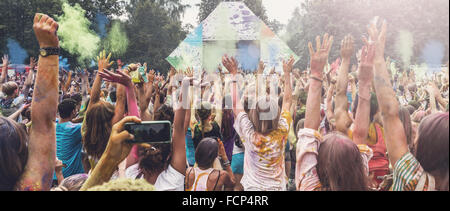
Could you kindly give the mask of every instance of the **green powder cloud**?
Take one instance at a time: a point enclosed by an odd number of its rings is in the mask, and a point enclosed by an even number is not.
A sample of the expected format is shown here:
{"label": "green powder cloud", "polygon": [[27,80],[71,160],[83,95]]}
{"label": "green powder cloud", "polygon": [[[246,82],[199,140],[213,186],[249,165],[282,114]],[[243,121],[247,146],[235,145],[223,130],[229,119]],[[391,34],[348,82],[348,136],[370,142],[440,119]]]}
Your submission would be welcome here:
{"label": "green powder cloud", "polygon": [[84,61],[90,60],[95,57],[98,51],[100,40],[96,33],[89,29],[91,23],[85,16],[86,11],[78,4],[71,6],[66,2],[63,2],[62,9],[64,14],[56,18],[59,25],[58,35],[60,38],[60,46],[67,51],[72,54],[78,55],[78,63],[84,63]]}
{"label": "green powder cloud", "polygon": [[116,55],[123,55],[126,51],[128,47],[129,41],[126,33],[124,28],[120,22],[119,21],[115,21],[112,25],[107,37],[105,41],[105,49],[106,49]]}

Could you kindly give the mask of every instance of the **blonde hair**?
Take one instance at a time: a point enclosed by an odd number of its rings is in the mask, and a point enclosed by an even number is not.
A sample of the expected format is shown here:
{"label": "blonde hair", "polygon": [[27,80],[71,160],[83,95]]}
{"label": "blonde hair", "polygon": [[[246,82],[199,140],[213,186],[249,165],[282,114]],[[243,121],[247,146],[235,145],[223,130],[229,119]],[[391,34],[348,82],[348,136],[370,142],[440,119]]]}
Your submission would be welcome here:
{"label": "blonde hair", "polygon": [[18,86],[16,82],[11,81],[4,83],[2,86],[2,91],[5,95],[10,96],[14,94],[14,93],[18,88]]}
{"label": "blonde hair", "polygon": [[116,179],[118,180],[113,180],[98,186],[92,187],[87,190],[88,191],[155,191],[155,187],[147,182],[146,180],[142,179],[134,180],[136,179]]}

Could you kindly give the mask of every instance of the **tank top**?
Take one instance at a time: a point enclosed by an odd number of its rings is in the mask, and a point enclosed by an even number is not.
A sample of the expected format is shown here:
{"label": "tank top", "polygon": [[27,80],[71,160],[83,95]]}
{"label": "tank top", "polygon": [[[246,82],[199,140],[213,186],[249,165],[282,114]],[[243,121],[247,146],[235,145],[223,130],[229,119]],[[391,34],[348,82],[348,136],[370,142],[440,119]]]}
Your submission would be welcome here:
{"label": "tank top", "polygon": [[[202,170],[197,167],[193,168],[192,167],[191,172],[193,169],[194,173],[194,182],[191,188],[186,188],[186,191],[214,191],[220,178],[220,172],[219,170],[219,175],[214,187],[213,190],[208,190],[207,187],[209,176],[212,172],[216,171],[215,169],[211,168],[206,170]],[[189,179],[190,171],[189,174],[185,177],[187,178],[186,185],[190,184],[189,183]]]}
{"label": "tank top", "polygon": [[369,162],[369,171],[371,172],[377,170],[389,170],[389,161],[386,154],[387,149],[384,141],[383,132],[380,126],[381,125],[375,124],[376,133],[377,139],[377,143],[373,145],[369,145],[369,146],[373,151],[373,157]]}

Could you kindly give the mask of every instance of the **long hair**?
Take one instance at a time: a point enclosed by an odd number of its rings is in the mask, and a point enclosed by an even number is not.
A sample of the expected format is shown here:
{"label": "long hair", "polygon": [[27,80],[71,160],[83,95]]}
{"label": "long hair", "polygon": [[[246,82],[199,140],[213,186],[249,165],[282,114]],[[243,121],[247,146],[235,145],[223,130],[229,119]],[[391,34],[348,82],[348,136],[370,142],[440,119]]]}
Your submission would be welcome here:
{"label": "long hair", "polygon": [[108,103],[101,102],[90,106],[92,107],[87,111],[86,116],[85,134],[83,136],[83,145],[88,155],[98,159],[100,158],[106,148],[110,135],[112,128],[112,123],[111,121],[114,115],[114,106]]}
{"label": "long hair", "polygon": [[16,184],[24,171],[25,167],[28,157],[28,135],[25,129],[15,122],[7,118],[0,116],[0,191],[11,191],[15,189]]}
{"label": "long hair", "polygon": [[219,146],[217,140],[216,140],[212,138],[204,138],[199,144],[196,150],[195,155],[195,159],[199,167],[206,169],[210,168],[213,166],[214,162],[218,155],[218,148]]}
{"label": "long hair", "polygon": [[164,143],[166,144],[153,144],[152,146],[148,147],[144,147],[140,146],[138,149],[138,154],[140,158],[139,163],[139,168],[152,174],[153,173],[158,173],[168,168],[169,163],[171,158],[172,149],[172,145],[170,144]]}
{"label": "long hair", "polygon": [[438,174],[432,176],[438,176],[448,181],[441,185],[440,190],[448,190],[449,188],[448,184],[449,162],[449,113],[435,113],[424,118],[421,123],[418,129],[417,145],[416,150],[416,158],[425,171],[429,173]]}
{"label": "long hair", "polygon": [[407,107],[405,107],[401,106],[399,110],[399,117],[403,125],[403,126],[407,140],[407,143],[409,147],[409,149],[412,153],[415,149],[414,144],[414,142],[412,139],[412,123],[410,115],[410,113]]}
{"label": "long hair", "polygon": [[211,115],[211,104],[207,102],[202,102],[201,107],[201,108],[196,110],[196,115],[201,123],[201,128],[202,140],[204,137],[204,132],[205,134],[204,128],[206,123],[208,119]]}
{"label": "long hair", "polygon": [[280,108],[278,104],[278,101],[270,97],[263,96],[257,101],[255,109],[249,109],[249,118],[252,123],[254,127],[256,132],[261,134],[266,135],[273,131],[277,129],[280,117]]}
{"label": "long hair", "polygon": [[233,126],[234,122],[234,115],[232,109],[230,109],[225,105],[226,103],[226,101],[231,102],[231,96],[228,95],[224,97],[223,101],[223,105],[222,110],[223,108],[223,113],[221,125],[221,131],[224,140],[228,140],[233,137],[236,133]]}
{"label": "long hair", "polygon": [[334,191],[368,191],[368,179],[366,175],[366,172],[360,152],[356,144],[355,144],[347,137],[338,133],[332,133],[324,137],[324,141],[320,146],[318,157],[317,172],[321,183],[324,189]]}

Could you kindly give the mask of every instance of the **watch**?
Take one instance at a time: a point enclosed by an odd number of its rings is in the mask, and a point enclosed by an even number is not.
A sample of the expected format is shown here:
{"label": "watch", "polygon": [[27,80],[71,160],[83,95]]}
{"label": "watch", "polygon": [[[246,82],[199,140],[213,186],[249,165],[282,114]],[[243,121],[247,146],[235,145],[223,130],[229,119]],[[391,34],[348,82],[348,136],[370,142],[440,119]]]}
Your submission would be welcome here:
{"label": "watch", "polygon": [[45,57],[53,55],[59,55],[60,51],[60,48],[56,47],[50,47],[48,48],[43,48],[39,49],[40,55],[40,56]]}

